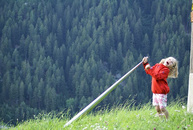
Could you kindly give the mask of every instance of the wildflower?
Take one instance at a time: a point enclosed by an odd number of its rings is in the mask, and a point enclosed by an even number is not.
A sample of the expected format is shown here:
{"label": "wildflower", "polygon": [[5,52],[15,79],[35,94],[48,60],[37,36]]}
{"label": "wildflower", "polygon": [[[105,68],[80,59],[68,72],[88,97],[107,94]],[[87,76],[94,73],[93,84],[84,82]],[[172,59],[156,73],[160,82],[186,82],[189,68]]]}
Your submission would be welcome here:
{"label": "wildflower", "polygon": [[183,106],[182,105],[182,109],[185,109],[187,107]]}
{"label": "wildflower", "polygon": [[151,111],[150,114],[151,115],[153,115],[155,113]]}
{"label": "wildflower", "polygon": [[182,127],[185,129],[187,129],[187,126]]}
{"label": "wildflower", "polygon": [[157,113],[156,112],[155,117],[161,117],[165,115],[163,113],[159,114]]}
{"label": "wildflower", "polygon": [[84,128],[82,129],[84,130],[88,128],[86,127]]}

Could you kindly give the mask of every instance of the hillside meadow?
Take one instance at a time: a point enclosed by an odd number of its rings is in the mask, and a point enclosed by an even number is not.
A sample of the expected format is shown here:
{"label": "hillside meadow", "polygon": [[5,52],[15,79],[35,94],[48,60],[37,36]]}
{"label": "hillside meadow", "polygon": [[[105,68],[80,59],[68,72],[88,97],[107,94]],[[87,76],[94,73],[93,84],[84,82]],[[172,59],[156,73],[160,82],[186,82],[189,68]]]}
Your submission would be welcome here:
{"label": "hillside meadow", "polygon": [[166,122],[165,118],[161,118],[156,116],[156,110],[152,107],[150,103],[147,104],[139,107],[131,107],[131,105],[123,105],[117,106],[109,110],[107,109],[101,110],[95,113],[91,113],[87,115],[82,118],[75,121],[71,124],[65,128],[63,127],[66,122],[71,119],[64,113],[60,113],[60,116],[52,114],[53,113],[45,114],[40,114],[37,116],[34,115],[34,119],[28,120],[11,127],[7,126],[8,127],[4,127],[4,129],[16,130],[59,130],[63,129],[70,130],[111,130],[147,130],[156,130],[154,129],[160,130],[165,129],[169,130],[184,129],[193,129],[193,115],[192,113],[188,113],[187,110],[186,105],[183,104],[178,102],[174,102],[169,104],[167,108],[169,113],[170,113],[170,118]]}

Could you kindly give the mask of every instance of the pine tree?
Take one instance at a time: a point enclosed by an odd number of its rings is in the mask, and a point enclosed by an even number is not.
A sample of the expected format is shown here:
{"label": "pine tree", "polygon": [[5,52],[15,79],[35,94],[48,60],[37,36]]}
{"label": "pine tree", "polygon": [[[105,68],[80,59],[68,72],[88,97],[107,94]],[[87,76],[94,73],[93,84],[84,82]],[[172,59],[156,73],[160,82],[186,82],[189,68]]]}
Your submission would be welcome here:
{"label": "pine tree", "polygon": [[8,70],[3,77],[2,90],[1,97],[2,95],[1,99],[2,97],[2,101],[7,101],[7,99],[11,98],[8,96],[11,96],[10,92],[11,82],[11,78],[10,73]]}
{"label": "pine tree", "polygon": [[19,93],[19,103],[21,103],[25,101],[24,99],[25,97],[24,98],[25,94],[24,96],[25,91],[25,87],[23,81],[21,81],[18,89]]}
{"label": "pine tree", "polygon": [[122,68],[123,60],[122,56],[123,58],[122,50],[122,44],[120,43],[118,44],[117,53],[117,64],[118,64],[117,68],[120,69]]}
{"label": "pine tree", "polygon": [[58,41],[59,45],[63,45],[62,44],[64,41],[63,36],[64,38],[63,33],[63,29],[62,22],[61,18],[58,23],[57,32],[57,43]]}
{"label": "pine tree", "polygon": [[147,34],[145,34],[144,39],[142,43],[142,54],[145,55],[149,55],[150,53],[150,42],[149,38]]}
{"label": "pine tree", "polygon": [[55,89],[47,86],[46,88],[45,97],[45,101],[44,99],[46,109],[48,112],[52,110],[55,110],[56,108],[57,102],[57,98],[55,97],[57,97]]}

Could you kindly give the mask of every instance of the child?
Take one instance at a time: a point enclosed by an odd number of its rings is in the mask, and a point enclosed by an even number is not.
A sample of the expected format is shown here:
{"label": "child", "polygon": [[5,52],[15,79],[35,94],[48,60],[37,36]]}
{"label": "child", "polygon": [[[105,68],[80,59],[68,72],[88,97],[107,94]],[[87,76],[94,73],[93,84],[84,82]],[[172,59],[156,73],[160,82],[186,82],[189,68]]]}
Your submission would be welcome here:
{"label": "child", "polygon": [[143,60],[143,65],[146,73],[152,76],[152,82],[151,89],[153,93],[153,107],[154,105],[156,109],[159,116],[163,114],[164,114],[167,120],[169,118],[169,114],[167,110],[166,111],[167,101],[167,94],[168,94],[170,90],[167,82],[167,78],[177,78],[178,76],[178,63],[176,59],[172,57],[169,57],[165,59],[163,59],[158,63],[151,67],[149,63],[148,62],[148,57],[144,57]]}

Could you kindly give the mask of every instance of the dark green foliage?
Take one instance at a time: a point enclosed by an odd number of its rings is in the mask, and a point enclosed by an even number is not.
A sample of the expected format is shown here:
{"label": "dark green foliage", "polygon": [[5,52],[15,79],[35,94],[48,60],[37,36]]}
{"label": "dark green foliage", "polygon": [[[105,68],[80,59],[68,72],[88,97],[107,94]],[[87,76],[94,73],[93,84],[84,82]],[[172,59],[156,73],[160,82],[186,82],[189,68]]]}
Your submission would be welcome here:
{"label": "dark green foliage", "polygon": [[[14,123],[31,118],[39,112],[62,111],[69,109],[72,114],[76,113],[87,105],[97,97],[128,71],[141,61],[144,56],[148,55],[151,65],[155,64],[163,58],[170,56],[176,57],[179,61],[179,79],[168,79],[171,90],[169,94],[169,100],[179,97],[186,97],[188,89],[188,85],[190,36],[190,17],[189,17],[191,5],[190,1],[180,0],[173,1],[169,0],[148,1],[144,0],[139,1],[135,0],[115,0],[107,1],[85,0],[78,0],[74,1],[70,0],[41,0],[13,1],[9,0],[5,1],[1,0],[0,3],[0,103],[0,119],[5,122]],[[142,65],[118,86],[119,87],[105,98],[100,104],[102,106],[110,106],[130,100],[136,100],[136,105],[150,102],[152,93],[150,89],[151,83],[151,77],[145,74]]]}

